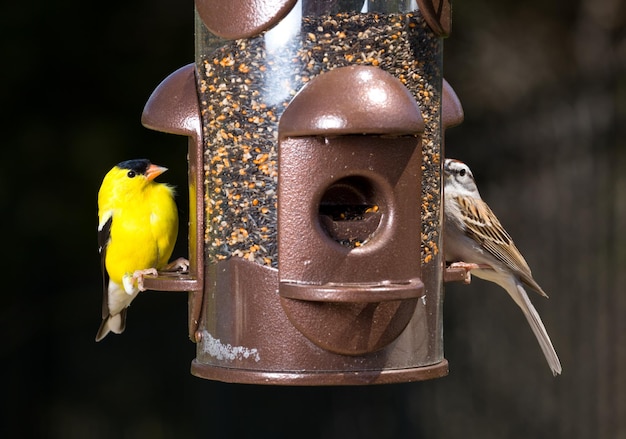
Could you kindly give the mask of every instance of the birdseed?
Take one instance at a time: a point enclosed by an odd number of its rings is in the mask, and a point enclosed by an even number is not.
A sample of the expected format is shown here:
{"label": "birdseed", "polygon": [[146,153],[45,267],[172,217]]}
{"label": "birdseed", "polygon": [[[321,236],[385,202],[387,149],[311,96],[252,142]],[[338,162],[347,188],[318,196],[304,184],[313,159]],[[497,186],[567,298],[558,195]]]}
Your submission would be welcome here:
{"label": "birdseed", "polygon": [[422,217],[422,262],[426,264],[438,261],[441,220],[440,152],[441,148],[441,72],[442,40],[433,34],[419,11],[407,14],[346,13],[313,17],[303,17],[299,33],[274,47],[267,40],[264,34],[253,38],[219,42],[221,47],[215,47],[215,38],[202,26],[199,35],[198,73],[203,125],[206,223],[205,236],[207,261],[212,263],[235,256],[273,267],[277,267],[277,154],[279,118],[295,94],[315,76],[335,68],[353,65],[377,66],[399,79],[413,94],[420,106],[425,125],[422,141],[423,166],[421,211]]}

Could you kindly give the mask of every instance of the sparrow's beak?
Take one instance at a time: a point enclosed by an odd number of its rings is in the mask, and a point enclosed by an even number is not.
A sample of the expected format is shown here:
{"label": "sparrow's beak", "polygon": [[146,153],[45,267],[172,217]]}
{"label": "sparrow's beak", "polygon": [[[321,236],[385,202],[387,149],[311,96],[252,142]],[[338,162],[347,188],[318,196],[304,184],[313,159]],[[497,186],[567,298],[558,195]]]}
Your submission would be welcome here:
{"label": "sparrow's beak", "polygon": [[168,168],[159,166],[157,165],[151,164],[147,170],[146,173],[146,178],[151,181],[163,173],[168,170]]}

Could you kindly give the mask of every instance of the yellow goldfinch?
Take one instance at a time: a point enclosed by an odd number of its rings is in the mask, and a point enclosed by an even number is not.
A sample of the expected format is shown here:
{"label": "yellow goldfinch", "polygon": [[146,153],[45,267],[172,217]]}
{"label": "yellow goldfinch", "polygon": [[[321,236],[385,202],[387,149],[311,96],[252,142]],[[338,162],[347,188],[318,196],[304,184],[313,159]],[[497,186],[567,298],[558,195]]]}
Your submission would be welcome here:
{"label": "yellow goldfinch", "polygon": [[158,270],[188,267],[188,261],[180,259],[168,265],[177,237],[178,227],[178,217],[173,188],[167,184],[154,182],[155,178],[168,169],[152,164],[145,159],[123,161],[111,169],[104,178],[98,194],[98,242],[102,261],[103,285],[102,322],[95,339],[100,342],[110,331],[119,334],[125,330],[126,309],[139,292],[144,290],[142,277],[146,274],[156,274]]}

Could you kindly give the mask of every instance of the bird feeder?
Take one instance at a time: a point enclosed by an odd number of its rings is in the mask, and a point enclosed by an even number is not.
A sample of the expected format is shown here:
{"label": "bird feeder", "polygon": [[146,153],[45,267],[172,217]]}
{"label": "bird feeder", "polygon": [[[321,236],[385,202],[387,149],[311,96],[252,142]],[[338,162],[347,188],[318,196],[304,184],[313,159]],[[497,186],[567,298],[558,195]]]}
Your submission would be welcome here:
{"label": "bird feeder", "polygon": [[450,30],[450,4],[444,1],[232,0],[196,0],[196,62],[177,70],[160,84],[146,104],[141,122],[150,129],[189,136],[189,275],[147,277],[148,289],[189,292],[189,335],[198,348],[190,370],[195,376],[227,382],[306,385],[344,385],[390,383],[430,379],[446,375],[449,367],[443,355],[442,322],[442,289],[444,266],[441,253],[443,130],[462,121],[462,108],[453,90],[442,77],[442,41]]}

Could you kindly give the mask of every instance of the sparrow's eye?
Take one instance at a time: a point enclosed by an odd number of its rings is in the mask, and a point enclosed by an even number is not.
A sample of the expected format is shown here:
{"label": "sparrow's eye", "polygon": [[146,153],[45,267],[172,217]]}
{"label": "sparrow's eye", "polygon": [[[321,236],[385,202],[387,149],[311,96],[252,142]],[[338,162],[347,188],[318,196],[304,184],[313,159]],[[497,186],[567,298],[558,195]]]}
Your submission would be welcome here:
{"label": "sparrow's eye", "polygon": [[466,174],[466,169],[462,169],[459,171],[459,175],[462,177],[464,177]]}
{"label": "sparrow's eye", "polygon": [[128,170],[127,176],[130,178],[134,178],[136,175],[135,171],[131,170],[129,172]]}

